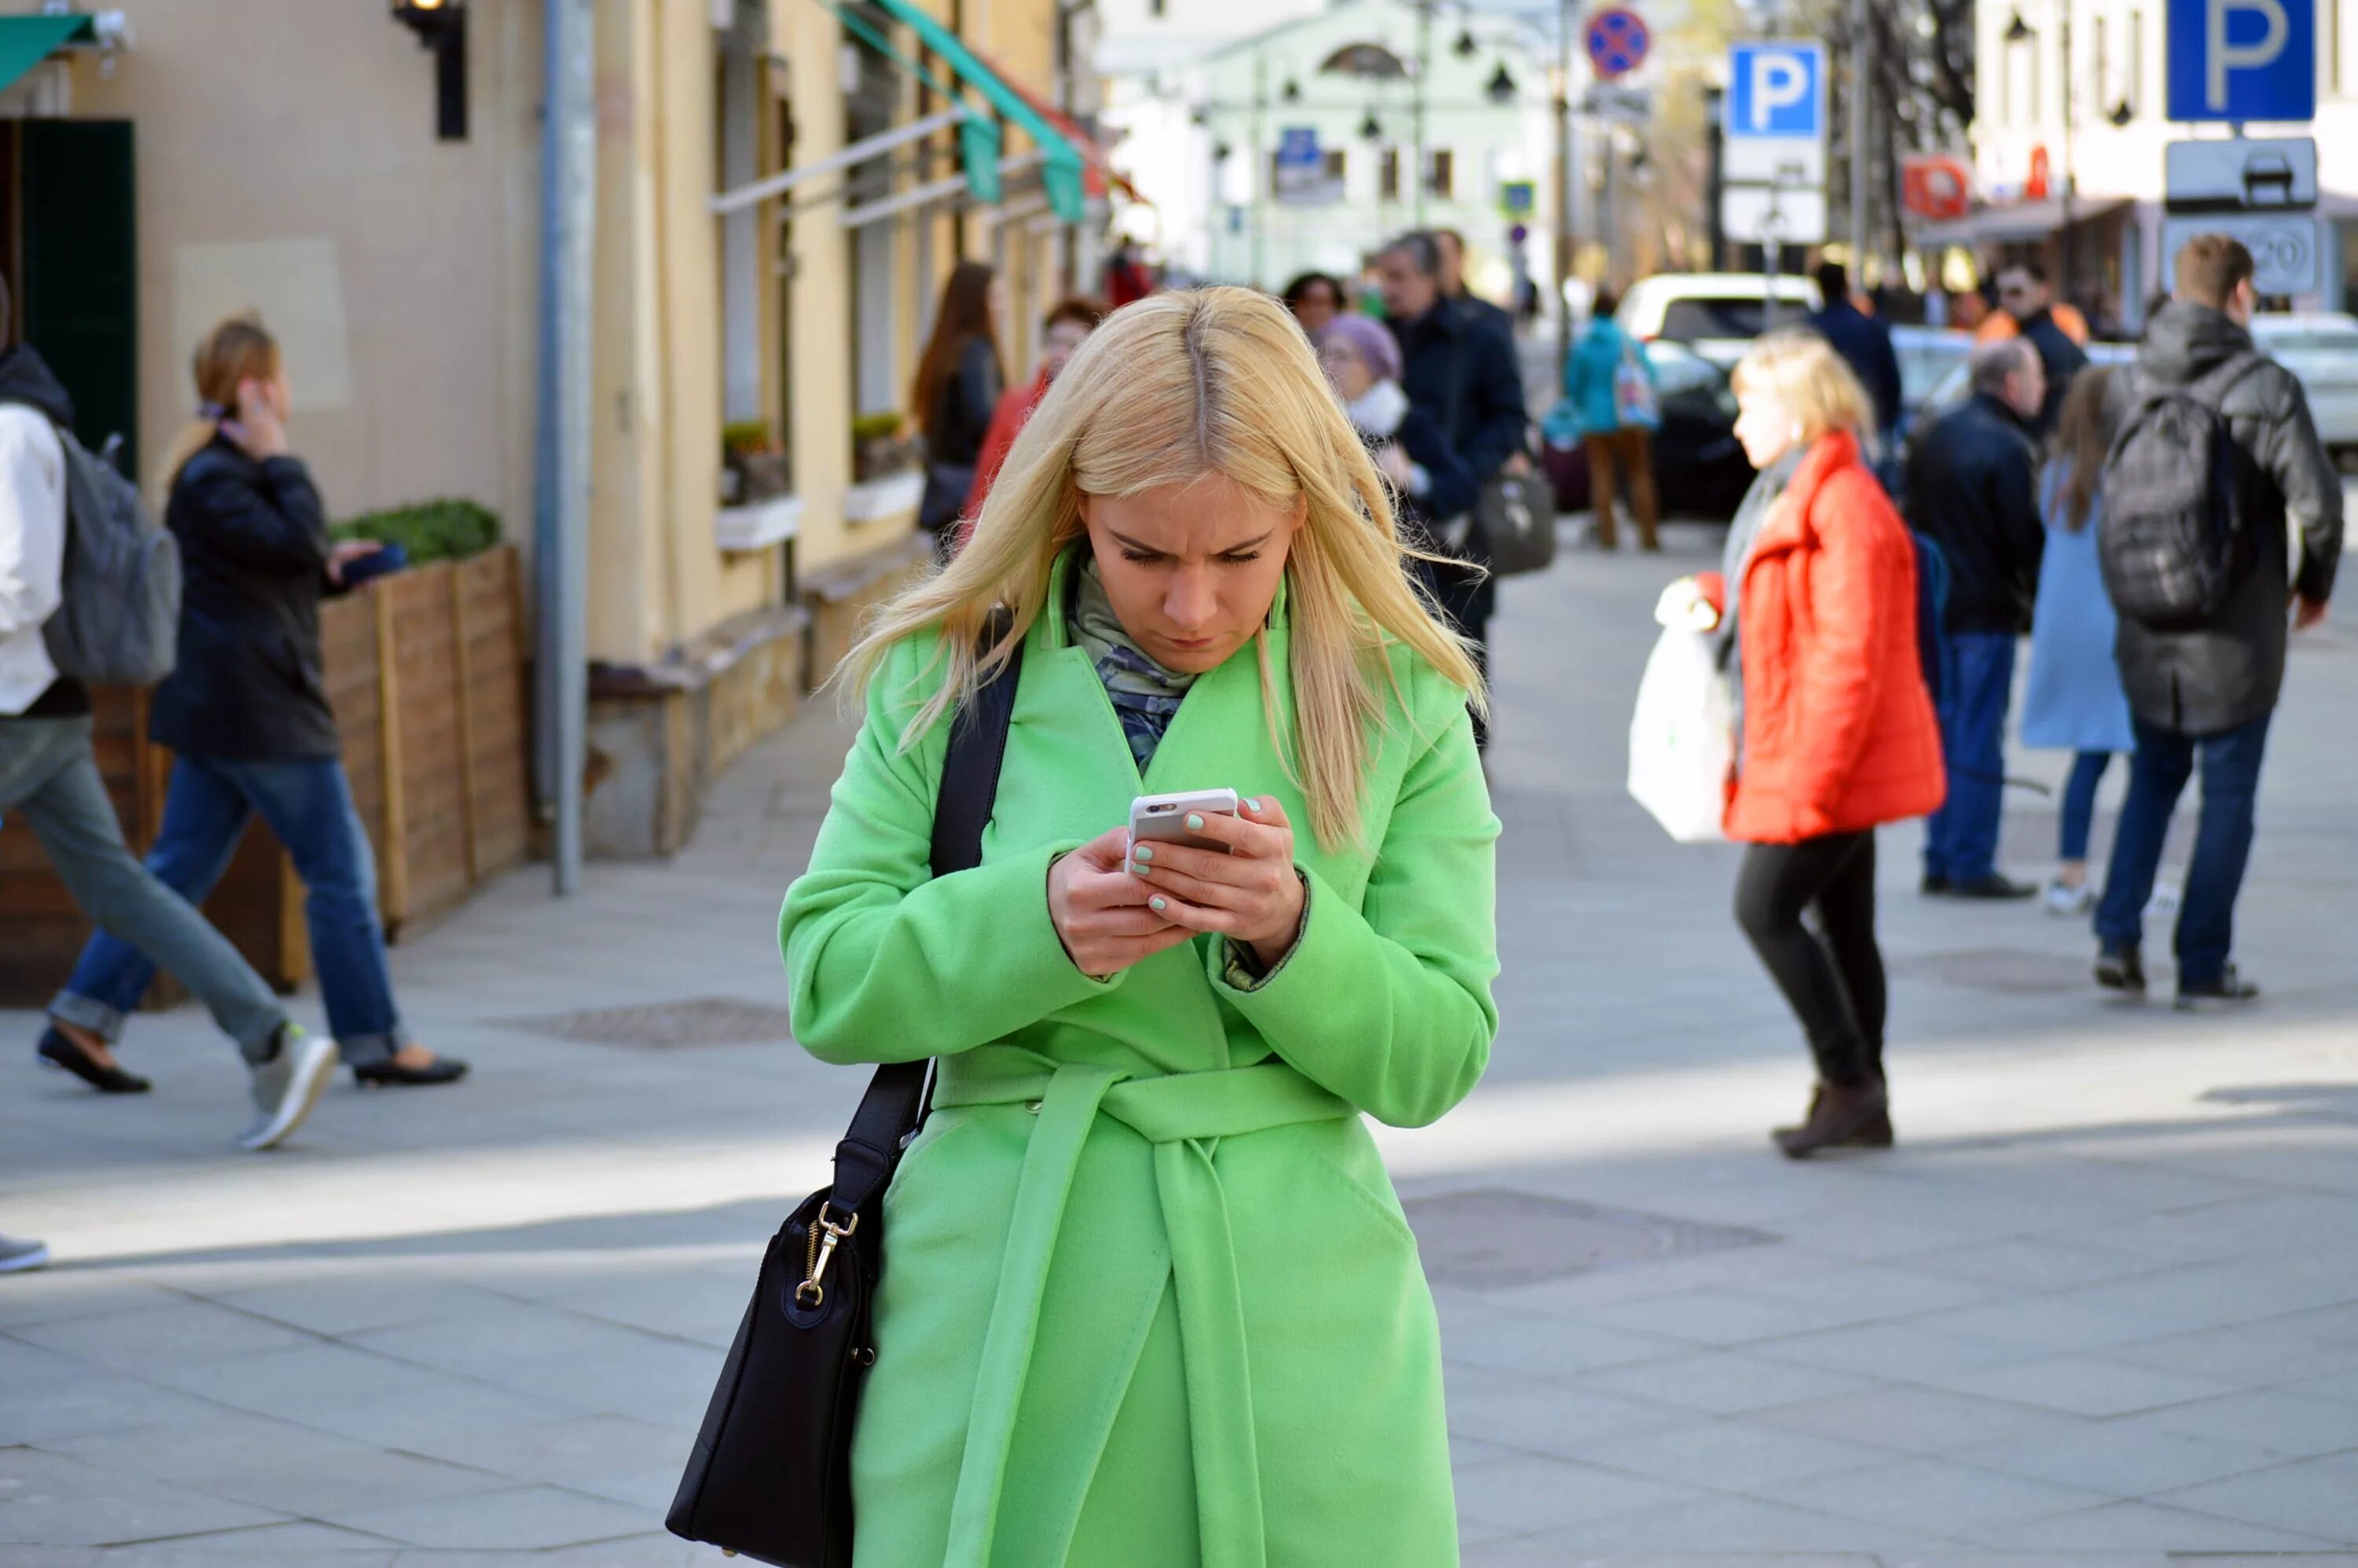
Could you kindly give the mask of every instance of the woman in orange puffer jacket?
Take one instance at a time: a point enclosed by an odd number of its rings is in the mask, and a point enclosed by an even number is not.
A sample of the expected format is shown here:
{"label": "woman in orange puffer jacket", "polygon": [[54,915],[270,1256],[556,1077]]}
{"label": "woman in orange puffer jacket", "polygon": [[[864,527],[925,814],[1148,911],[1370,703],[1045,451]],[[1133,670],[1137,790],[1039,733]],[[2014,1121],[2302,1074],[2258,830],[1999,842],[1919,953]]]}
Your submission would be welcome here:
{"label": "woman in orange puffer jacket", "polygon": [[[1730,536],[1726,572],[1705,578],[1699,587],[1726,622],[1728,579],[1735,580],[1733,635],[1740,654],[1741,748],[1725,824],[1730,838],[1749,843],[1736,890],[1736,917],[1805,1028],[1821,1078],[1805,1122],[1774,1134],[1781,1150],[1795,1159],[1834,1146],[1887,1146],[1892,1139],[1882,1060],[1887,991],[1875,931],[1875,827],[1928,814],[1942,803],[1945,781],[1938,728],[1918,653],[1916,561],[1911,537],[1859,453],[1872,422],[1863,390],[1824,341],[1802,330],[1766,334],[1739,364],[1732,379],[1741,407],[1736,433],[1762,478]],[[1801,925],[1813,907],[1823,940]]]}

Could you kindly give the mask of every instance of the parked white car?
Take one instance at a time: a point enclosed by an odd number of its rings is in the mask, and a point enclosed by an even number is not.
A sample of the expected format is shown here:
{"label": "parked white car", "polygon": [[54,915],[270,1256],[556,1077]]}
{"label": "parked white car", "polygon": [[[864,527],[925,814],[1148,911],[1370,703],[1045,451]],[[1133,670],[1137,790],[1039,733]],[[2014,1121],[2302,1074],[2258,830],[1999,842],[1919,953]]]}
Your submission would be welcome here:
{"label": "parked white car", "polygon": [[2358,459],[2358,318],[2341,313],[2293,313],[2255,315],[2250,327],[2255,346],[2292,372],[2303,384],[2314,422],[2326,447],[2345,465]]}
{"label": "parked white car", "polygon": [[[1768,325],[1769,278],[1763,274],[1660,274],[1633,282],[1624,296],[1615,319],[1627,332],[1642,341],[1664,340],[1681,344],[1724,370],[1731,369]],[[1821,294],[1813,278],[1780,274],[1776,277],[1776,324],[1792,324],[1821,308]]]}

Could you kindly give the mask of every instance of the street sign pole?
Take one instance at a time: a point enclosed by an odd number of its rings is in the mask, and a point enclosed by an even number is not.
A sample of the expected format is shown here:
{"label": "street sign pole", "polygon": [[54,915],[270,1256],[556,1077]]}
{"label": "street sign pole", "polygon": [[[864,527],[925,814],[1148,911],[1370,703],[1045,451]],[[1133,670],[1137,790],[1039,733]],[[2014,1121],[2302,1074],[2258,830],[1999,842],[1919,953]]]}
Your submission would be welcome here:
{"label": "street sign pole", "polygon": [[1555,311],[1559,328],[1555,363],[1555,386],[1565,386],[1573,330],[1568,284],[1574,274],[1574,231],[1573,218],[1574,182],[1574,145],[1571,100],[1572,92],[1574,0],[1559,0],[1559,53],[1556,111],[1559,163],[1554,254]]}
{"label": "street sign pole", "polygon": [[1867,150],[1874,74],[1874,51],[1867,0],[1851,0],[1852,71],[1849,124],[1850,233],[1853,276],[1859,287],[1866,287],[1866,259],[1867,243],[1868,203],[1872,162]]}

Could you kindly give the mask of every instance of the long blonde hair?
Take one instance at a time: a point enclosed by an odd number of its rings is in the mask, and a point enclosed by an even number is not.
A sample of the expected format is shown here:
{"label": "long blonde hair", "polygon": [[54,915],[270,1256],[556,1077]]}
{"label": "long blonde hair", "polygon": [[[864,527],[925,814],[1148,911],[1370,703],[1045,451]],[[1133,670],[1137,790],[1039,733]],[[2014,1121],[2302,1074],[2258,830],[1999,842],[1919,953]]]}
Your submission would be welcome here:
{"label": "long blonde hair", "polygon": [[[1052,569],[1061,551],[1086,535],[1078,495],[1129,495],[1217,473],[1276,505],[1304,509],[1287,559],[1294,736],[1275,735],[1279,709],[1266,635],[1256,638],[1273,740],[1293,781],[1305,793],[1317,841],[1331,849],[1360,838],[1361,792],[1373,742],[1387,730],[1387,695],[1400,696],[1388,650],[1401,643],[1484,708],[1483,684],[1465,643],[1441,624],[1403,564],[1408,554],[1385,483],[1322,374],[1307,340],[1280,304],[1249,288],[1221,287],[1152,296],[1118,311],[1076,351],[1016,440],[965,548],[950,565],[882,609],[837,674],[862,691],[898,643],[938,630],[940,681],[899,737],[904,752],[1014,656],[1045,603]],[[977,646],[995,605],[1012,611],[1007,633],[978,656]]]}
{"label": "long blonde hair", "polygon": [[240,385],[248,379],[266,383],[276,378],[281,367],[280,349],[256,313],[248,311],[224,319],[211,329],[197,347],[192,361],[193,378],[199,400],[199,416],[182,427],[168,448],[166,461],[161,465],[158,506],[163,504],[185,463],[216,438],[222,420],[236,416]]}
{"label": "long blonde hair", "polygon": [[1801,425],[1803,441],[1813,441],[1833,430],[1845,430],[1866,443],[1875,434],[1873,406],[1854,373],[1823,336],[1806,327],[1774,329],[1759,337],[1732,372],[1731,386],[1740,396],[1747,387],[1770,393]]}

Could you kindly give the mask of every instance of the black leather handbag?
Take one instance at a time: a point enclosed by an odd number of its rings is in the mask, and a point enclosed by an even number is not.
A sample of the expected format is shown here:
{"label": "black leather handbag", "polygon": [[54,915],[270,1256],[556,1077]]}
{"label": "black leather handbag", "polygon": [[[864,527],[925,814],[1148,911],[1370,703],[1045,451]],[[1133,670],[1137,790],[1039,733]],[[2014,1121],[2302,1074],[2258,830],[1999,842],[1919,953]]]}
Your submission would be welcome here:
{"label": "black leather handbag", "polygon": [[[674,1534],[780,1568],[848,1568],[852,1561],[853,1515],[849,1454],[861,1383],[876,1355],[870,1314],[883,1260],[882,1199],[903,1151],[923,1123],[929,1098],[926,1060],[879,1066],[836,1153],[833,1182],[796,1207],[767,1246],[755,1292],[730,1350],[665,1524]],[[1021,663],[1020,653],[956,717],[936,804],[930,863],[936,877],[979,865],[981,833],[992,812]]]}

